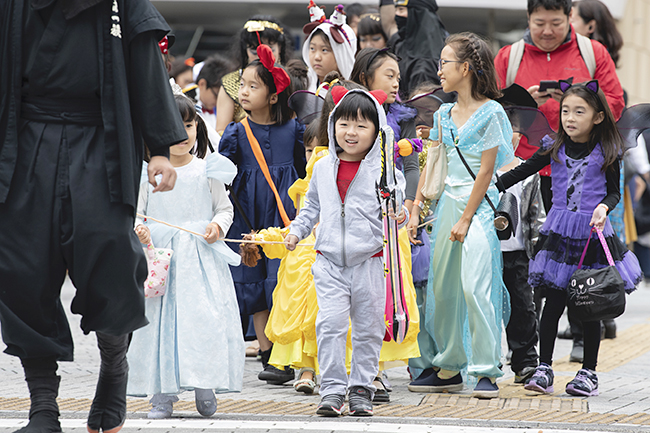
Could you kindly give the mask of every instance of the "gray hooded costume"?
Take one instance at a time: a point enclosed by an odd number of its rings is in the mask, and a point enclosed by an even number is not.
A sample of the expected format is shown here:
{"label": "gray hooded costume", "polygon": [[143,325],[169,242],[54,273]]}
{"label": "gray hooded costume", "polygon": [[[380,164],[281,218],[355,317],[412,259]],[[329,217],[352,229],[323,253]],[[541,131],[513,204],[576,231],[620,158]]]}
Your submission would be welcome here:
{"label": "gray hooded costume", "polygon": [[[290,233],[303,240],[318,222],[315,248],[319,253],[312,268],[317,294],[319,309],[316,325],[319,363],[322,375],[321,396],[332,394],[345,395],[346,387],[362,386],[370,390],[373,395],[376,390],[372,383],[378,372],[379,355],[385,330],[384,318],[385,300],[385,288],[383,276],[383,258],[374,256],[382,250],[383,234],[380,204],[375,191],[375,184],[380,178],[381,170],[379,133],[369,152],[361,162],[357,172],[348,189],[343,203],[337,185],[337,177],[340,161],[337,155],[334,128],[334,117],[340,102],[332,111],[329,118],[329,156],[322,159],[315,164],[305,206],[290,226]],[[352,320],[352,339],[353,351],[350,376],[348,381],[345,363],[346,342],[348,329],[348,319]],[[373,96],[362,90],[350,90],[340,101],[355,93],[364,93],[376,103],[380,127],[386,125],[386,117],[383,109]],[[397,175],[400,192],[397,202],[401,202],[405,183],[403,175],[398,170]]]}

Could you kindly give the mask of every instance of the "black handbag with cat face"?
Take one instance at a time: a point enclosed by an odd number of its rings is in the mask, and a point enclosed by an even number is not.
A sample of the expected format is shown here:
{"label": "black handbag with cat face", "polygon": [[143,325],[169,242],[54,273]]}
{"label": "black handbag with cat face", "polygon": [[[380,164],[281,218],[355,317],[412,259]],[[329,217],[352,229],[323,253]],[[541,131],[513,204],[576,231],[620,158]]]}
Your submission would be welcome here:
{"label": "black handbag with cat face", "polygon": [[601,230],[593,228],[590,234],[596,231],[606,254],[610,266],[599,269],[582,269],[582,265],[589,243],[588,239],[577,269],[571,277],[567,291],[568,298],[567,303],[571,315],[581,321],[593,321],[613,319],[624,313],[626,304],[624,288],[625,284],[616,267]]}

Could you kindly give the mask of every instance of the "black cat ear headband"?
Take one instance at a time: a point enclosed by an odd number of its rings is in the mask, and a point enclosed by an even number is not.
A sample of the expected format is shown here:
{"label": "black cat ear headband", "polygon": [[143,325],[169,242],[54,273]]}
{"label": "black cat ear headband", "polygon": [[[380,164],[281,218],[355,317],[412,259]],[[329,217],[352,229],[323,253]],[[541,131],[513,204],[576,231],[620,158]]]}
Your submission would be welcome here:
{"label": "black cat ear headband", "polygon": [[[592,80],[585,83],[577,84],[574,86],[580,86],[585,88],[591,91],[597,95],[599,90],[599,85],[598,80]],[[571,82],[564,80],[559,80],[559,86],[563,93],[566,93],[567,90],[573,86]]]}
{"label": "black cat ear headband", "polygon": [[564,80],[558,80],[559,86],[563,93],[566,93],[569,88],[574,87],[580,87],[584,88],[593,93],[596,98],[599,107],[599,111],[605,111],[604,108],[603,103],[598,93],[599,91],[599,85],[598,80],[592,80],[588,82],[574,85],[568,81]]}

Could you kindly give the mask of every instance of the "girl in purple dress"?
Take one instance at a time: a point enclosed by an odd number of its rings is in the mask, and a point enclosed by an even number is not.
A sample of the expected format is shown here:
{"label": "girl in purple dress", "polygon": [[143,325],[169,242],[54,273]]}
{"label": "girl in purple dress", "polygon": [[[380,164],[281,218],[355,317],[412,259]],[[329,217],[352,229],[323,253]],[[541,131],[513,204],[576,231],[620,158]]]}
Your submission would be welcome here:
{"label": "girl in purple dress", "polygon": [[[616,235],[607,216],[620,200],[619,176],[623,142],[603,93],[599,89],[597,80],[567,88],[561,100],[561,126],[555,141],[547,137],[542,142],[542,148],[525,163],[500,177],[506,189],[551,163],[553,203],[540,233],[536,254],[529,264],[529,284],[536,289],[545,288],[546,301],[540,324],[540,365],[524,388],[542,393],[554,393],[553,382],[552,357],[559,319],[566,305],[568,283],[577,266],[593,226],[602,230],[619,272],[625,283],[625,289],[629,294],[642,279],[642,273],[637,260]],[[566,392],[573,395],[584,396],[598,395],[598,379],[595,372],[600,341],[600,321],[584,322],[584,361],[575,378],[566,385]],[[583,265],[585,269],[598,269],[608,266],[607,258],[594,232]]]}

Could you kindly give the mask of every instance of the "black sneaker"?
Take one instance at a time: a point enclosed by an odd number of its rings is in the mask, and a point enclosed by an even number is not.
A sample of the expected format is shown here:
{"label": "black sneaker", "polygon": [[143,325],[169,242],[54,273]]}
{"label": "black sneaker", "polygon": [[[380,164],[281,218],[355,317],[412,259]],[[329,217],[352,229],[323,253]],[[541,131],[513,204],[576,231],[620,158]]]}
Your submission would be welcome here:
{"label": "black sneaker", "polygon": [[258,375],[259,380],[265,381],[269,384],[274,385],[281,385],[285,383],[295,379],[295,373],[293,369],[289,367],[284,367],[284,369],[279,369],[274,366],[269,364]]}
{"label": "black sneaker", "polygon": [[435,371],[434,373],[423,378],[422,375],[408,385],[409,391],[416,392],[434,393],[458,391],[462,391],[463,387],[462,377],[460,373],[449,379],[440,379]]}
{"label": "black sneaker", "polygon": [[495,382],[494,384],[488,377],[482,377],[478,382],[474,390],[473,389],[472,397],[482,399],[486,399],[497,398],[499,395],[499,389]]}
{"label": "black sneaker", "polygon": [[349,415],[354,416],[373,416],[373,405],[371,399],[371,394],[369,390],[364,387],[358,386],[354,386],[349,389],[348,399],[349,411]]}
{"label": "black sneaker", "polygon": [[526,366],[519,371],[515,373],[514,383],[517,384],[525,384],[527,380],[531,378],[535,372],[536,370],[536,366]]}
{"label": "black sneaker", "polygon": [[332,417],[338,416],[342,414],[345,400],[345,395],[330,394],[322,397],[321,401],[316,411],[317,415]]}

